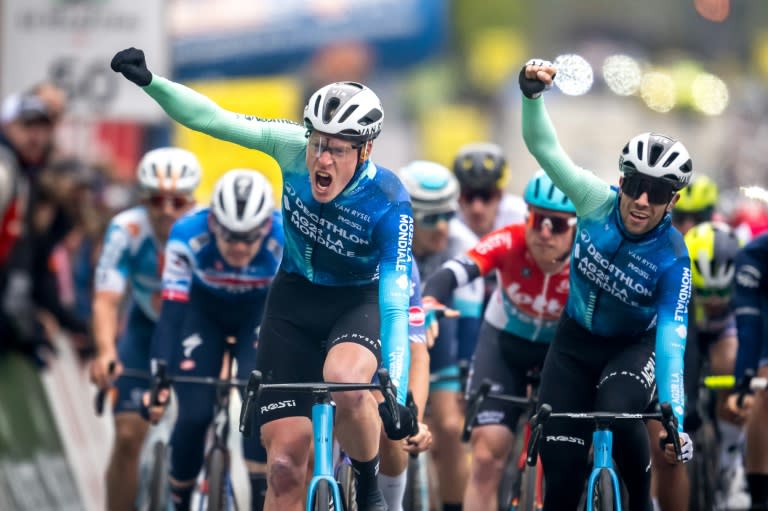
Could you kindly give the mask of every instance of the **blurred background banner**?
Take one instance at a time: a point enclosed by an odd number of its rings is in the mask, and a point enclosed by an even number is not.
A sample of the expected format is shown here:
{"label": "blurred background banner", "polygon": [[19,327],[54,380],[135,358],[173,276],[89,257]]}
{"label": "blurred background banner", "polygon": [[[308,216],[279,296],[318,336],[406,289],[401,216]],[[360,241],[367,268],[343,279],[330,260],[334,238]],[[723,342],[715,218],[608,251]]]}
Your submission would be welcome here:
{"label": "blurred background banner", "polygon": [[146,122],[160,120],[164,114],[153,102],[147,101],[140,89],[110,70],[109,63],[115,52],[132,45],[141,47],[150,55],[152,70],[160,74],[167,74],[167,55],[166,2],[154,0],[3,0],[0,15],[2,22],[0,89],[3,96],[21,91],[45,79],[49,79],[66,90],[69,100],[69,115],[79,118],[116,118]]}
{"label": "blurred background banner", "polygon": [[436,53],[447,34],[449,3],[443,0],[295,0],[242,2],[237,0],[174,1],[170,11],[171,21],[175,28],[173,45],[175,78],[184,80],[221,75],[237,76],[282,73],[295,70],[316,48],[343,40],[356,40],[368,44],[379,57],[377,62],[381,69],[391,69],[418,62]]}

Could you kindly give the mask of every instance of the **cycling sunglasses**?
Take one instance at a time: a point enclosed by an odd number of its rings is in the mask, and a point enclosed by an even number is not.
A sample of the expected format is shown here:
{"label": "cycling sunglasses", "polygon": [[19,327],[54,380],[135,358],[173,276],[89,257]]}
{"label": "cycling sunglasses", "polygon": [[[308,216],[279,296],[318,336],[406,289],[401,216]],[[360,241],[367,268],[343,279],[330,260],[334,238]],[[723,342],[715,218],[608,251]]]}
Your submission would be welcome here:
{"label": "cycling sunglasses", "polygon": [[226,243],[231,243],[242,242],[248,244],[254,243],[260,240],[265,234],[264,224],[245,232],[237,232],[227,229],[217,222],[214,217],[216,236]]}
{"label": "cycling sunglasses", "polygon": [[540,232],[543,227],[547,227],[552,234],[561,234],[566,232],[573,226],[577,224],[577,217],[562,217],[550,216],[532,211],[528,213],[527,220],[527,226],[532,229]]}
{"label": "cycling sunglasses", "polygon": [[643,193],[647,194],[649,203],[660,205],[669,203],[677,190],[672,183],[663,179],[644,176],[636,172],[624,175],[621,186],[621,191],[629,197],[634,200],[638,199]]}
{"label": "cycling sunglasses", "polygon": [[465,190],[461,192],[460,197],[463,202],[471,203],[478,199],[484,203],[488,203],[500,197],[501,191],[497,189],[477,189],[473,190]]}
{"label": "cycling sunglasses", "polygon": [[178,210],[188,206],[192,202],[191,198],[182,196],[174,195],[152,194],[145,197],[144,200],[150,207],[158,209],[162,208],[167,202],[170,202],[174,210]]}
{"label": "cycling sunglasses", "polygon": [[725,288],[715,289],[695,288],[695,293],[698,297],[703,298],[717,297],[720,298],[727,298],[731,296],[732,292],[731,286]]}
{"label": "cycling sunglasses", "polygon": [[447,212],[435,213],[419,215],[415,215],[415,220],[420,224],[425,227],[433,227],[437,225],[440,221],[450,222],[450,220],[454,218],[456,214],[454,211],[449,211]]}

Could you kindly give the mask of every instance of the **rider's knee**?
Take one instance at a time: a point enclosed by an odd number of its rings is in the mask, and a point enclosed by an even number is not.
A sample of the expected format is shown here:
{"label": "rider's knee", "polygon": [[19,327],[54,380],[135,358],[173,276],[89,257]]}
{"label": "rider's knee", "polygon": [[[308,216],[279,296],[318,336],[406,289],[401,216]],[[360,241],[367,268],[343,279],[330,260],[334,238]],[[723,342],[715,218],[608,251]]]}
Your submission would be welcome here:
{"label": "rider's knee", "polygon": [[473,479],[480,481],[496,480],[503,470],[506,461],[502,453],[495,449],[487,442],[482,438],[478,438],[473,435],[472,450],[472,466],[471,470]]}
{"label": "rider's knee", "polygon": [[278,496],[301,490],[306,478],[306,469],[293,462],[290,457],[278,455],[270,462],[268,473],[268,487]]}
{"label": "rider's knee", "polygon": [[334,393],[332,396],[338,411],[344,413],[354,412],[365,406],[365,402],[368,397],[370,397],[370,393],[363,391],[352,391],[350,392],[344,392]]}
{"label": "rider's knee", "polygon": [[440,436],[459,439],[462,433],[464,425],[464,417],[459,414],[443,414],[439,417],[433,418],[433,434]]}
{"label": "rider's knee", "polygon": [[115,420],[115,449],[125,456],[137,455],[141,449],[145,438],[146,429],[140,418],[137,420]]}

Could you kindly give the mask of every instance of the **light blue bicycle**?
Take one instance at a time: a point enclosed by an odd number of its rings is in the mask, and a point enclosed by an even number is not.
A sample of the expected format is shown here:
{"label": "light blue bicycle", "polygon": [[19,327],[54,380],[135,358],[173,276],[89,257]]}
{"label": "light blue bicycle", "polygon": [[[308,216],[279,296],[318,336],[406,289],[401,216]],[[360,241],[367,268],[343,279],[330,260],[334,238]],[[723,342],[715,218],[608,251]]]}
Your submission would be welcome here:
{"label": "light blue bicycle", "polygon": [[396,392],[386,369],[378,370],[378,383],[366,384],[328,383],[324,382],[308,383],[261,384],[262,376],[259,371],[253,371],[250,376],[240,416],[240,432],[247,438],[251,433],[254,409],[261,391],[266,390],[274,390],[312,393],[315,399],[312,409],[312,419],[314,446],[314,469],[307,493],[306,511],[356,511],[354,479],[348,470],[345,476],[337,478],[334,472],[333,443],[334,405],[331,400],[330,393],[359,390],[380,390],[395,422],[395,427],[399,428],[399,415],[396,398]]}
{"label": "light blue bicycle", "polygon": [[553,413],[550,405],[542,404],[538,412],[531,419],[532,432],[528,446],[527,465],[534,466],[538,457],[539,445],[544,425],[549,419],[586,420],[594,421],[595,427],[593,435],[593,466],[587,483],[585,511],[622,511],[621,485],[613,464],[612,454],[613,434],[610,428],[615,420],[643,420],[652,419],[661,421],[668,436],[662,443],[673,443],[678,460],[681,456],[681,450],[677,428],[677,421],[669,404],[665,403],[660,406],[660,411],[653,413],[620,413],[598,412],[576,413]]}

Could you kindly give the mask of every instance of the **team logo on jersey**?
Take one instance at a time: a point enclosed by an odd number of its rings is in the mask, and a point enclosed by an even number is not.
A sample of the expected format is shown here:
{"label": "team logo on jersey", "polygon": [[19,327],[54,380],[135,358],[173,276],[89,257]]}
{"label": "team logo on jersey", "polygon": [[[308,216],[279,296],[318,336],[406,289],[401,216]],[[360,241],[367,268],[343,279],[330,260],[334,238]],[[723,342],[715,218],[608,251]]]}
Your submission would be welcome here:
{"label": "team logo on jersey", "polygon": [[202,344],[202,340],[199,334],[195,333],[183,340],[182,343],[184,355],[185,358],[190,358],[194,350]]}
{"label": "team logo on jersey", "polygon": [[687,336],[687,329],[685,325],[679,325],[675,330],[675,331],[681,339],[685,339]]}
{"label": "team logo on jersey", "polygon": [[408,311],[409,315],[409,324],[412,326],[420,326],[424,325],[425,321],[425,313],[423,308],[418,306],[411,306]]}
{"label": "team logo on jersey", "polygon": [[396,283],[401,290],[405,290],[409,288],[409,282],[410,282],[407,276],[405,275],[401,275],[396,281]]}

